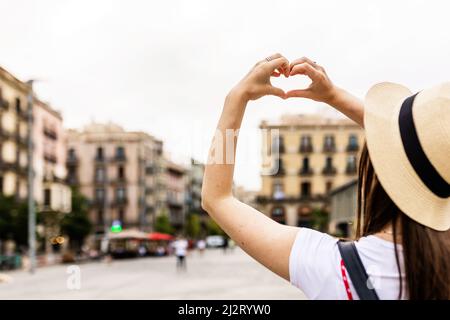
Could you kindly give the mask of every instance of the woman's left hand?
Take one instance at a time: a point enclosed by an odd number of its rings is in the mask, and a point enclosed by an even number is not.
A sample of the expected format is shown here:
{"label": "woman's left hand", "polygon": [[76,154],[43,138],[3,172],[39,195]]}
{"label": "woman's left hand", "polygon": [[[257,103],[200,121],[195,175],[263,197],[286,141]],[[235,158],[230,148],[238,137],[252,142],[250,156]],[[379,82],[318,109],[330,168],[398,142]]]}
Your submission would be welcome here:
{"label": "woman's left hand", "polygon": [[270,81],[270,77],[278,77],[281,75],[288,77],[290,72],[289,61],[279,53],[277,53],[257,63],[250,71],[232,90],[232,92],[237,93],[247,101],[252,100],[256,100],[265,95],[273,95],[285,99],[287,94],[281,89],[273,86]]}

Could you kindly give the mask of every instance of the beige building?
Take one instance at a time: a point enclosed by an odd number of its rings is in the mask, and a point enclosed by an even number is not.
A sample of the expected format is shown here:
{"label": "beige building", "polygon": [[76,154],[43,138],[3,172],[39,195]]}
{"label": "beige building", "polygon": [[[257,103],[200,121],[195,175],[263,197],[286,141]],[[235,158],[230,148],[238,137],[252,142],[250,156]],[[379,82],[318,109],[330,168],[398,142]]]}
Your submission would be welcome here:
{"label": "beige building", "polygon": [[154,223],[155,217],[165,204],[164,180],[163,146],[162,142],[143,132],[129,132],[117,125],[111,123],[105,124],[94,123],[85,127],[82,131],[72,130],[67,130],[68,152],[67,157],[68,181],[71,185],[79,187],[80,191],[90,200],[90,218],[94,224],[96,233],[100,234],[111,227],[113,222],[120,222],[123,228],[133,228],[150,231]]}
{"label": "beige building", "polygon": [[7,71],[0,67],[0,193],[7,195],[14,195],[19,199],[25,199],[27,195],[27,97],[29,90],[28,85],[19,80]]}
{"label": "beige building", "polygon": [[[34,197],[38,205],[37,210],[47,212],[69,212],[71,208],[70,199],[70,190],[65,183],[66,173],[65,164],[66,148],[63,127],[63,120],[61,115],[47,104],[41,101],[33,95],[33,120],[32,139],[33,145]],[[28,100],[29,86],[0,67],[0,192],[6,195],[16,195],[18,199],[24,200],[27,195],[27,158]]]}
{"label": "beige building", "polygon": [[329,233],[342,237],[353,237],[355,234],[355,223],[357,212],[357,189],[358,187],[357,178],[335,189],[330,192],[330,216]]}
{"label": "beige building", "polygon": [[169,160],[166,160],[165,171],[166,204],[166,206],[171,224],[179,231],[183,226],[185,221],[187,191],[186,187],[188,178],[187,174],[188,172],[186,168]]}
{"label": "beige building", "polygon": [[355,178],[360,150],[364,142],[363,130],[355,123],[346,119],[338,119],[324,118],[317,115],[285,115],[275,122],[263,121],[260,126],[263,137],[263,146],[262,187],[257,199],[259,209],[275,220],[289,225],[300,226],[312,226],[312,213],[314,209],[320,209],[329,213],[329,192]]}

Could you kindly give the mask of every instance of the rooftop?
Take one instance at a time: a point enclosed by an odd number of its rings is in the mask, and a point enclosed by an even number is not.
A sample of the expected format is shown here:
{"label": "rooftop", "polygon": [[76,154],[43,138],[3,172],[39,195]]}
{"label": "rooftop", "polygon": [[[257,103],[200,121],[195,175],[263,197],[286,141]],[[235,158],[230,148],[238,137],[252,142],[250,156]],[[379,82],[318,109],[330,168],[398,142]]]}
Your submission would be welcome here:
{"label": "rooftop", "polygon": [[275,127],[307,126],[359,126],[354,122],[348,118],[340,117],[326,117],[319,114],[286,114],[273,121],[267,120],[263,120],[261,123],[260,128]]}

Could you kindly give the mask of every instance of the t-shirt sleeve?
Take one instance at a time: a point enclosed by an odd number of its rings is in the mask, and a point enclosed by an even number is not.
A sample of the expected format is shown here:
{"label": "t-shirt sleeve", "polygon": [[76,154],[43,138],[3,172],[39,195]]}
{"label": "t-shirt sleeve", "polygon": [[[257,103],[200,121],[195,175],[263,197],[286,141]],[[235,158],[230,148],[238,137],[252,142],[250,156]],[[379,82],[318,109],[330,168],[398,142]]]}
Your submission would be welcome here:
{"label": "t-shirt sleeve", "polygon": [[290,282],[301,290],[309,299],[315,299],[320,293],[326,282],[332,280],[336,275],[336,265],[338,258],[336,255],[338,250],[336,244],[338,240],[325,233],[306,228],[300,228],[291,250],[289,261],[289,266]]}

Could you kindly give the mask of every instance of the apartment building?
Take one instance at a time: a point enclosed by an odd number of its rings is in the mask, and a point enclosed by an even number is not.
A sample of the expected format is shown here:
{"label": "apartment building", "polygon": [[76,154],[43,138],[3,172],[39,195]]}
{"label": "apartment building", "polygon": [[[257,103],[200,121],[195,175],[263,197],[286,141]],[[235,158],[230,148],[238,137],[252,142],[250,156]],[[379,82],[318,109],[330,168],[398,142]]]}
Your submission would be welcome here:
{"label": "apartment building", "polygon": [[357,174],[357,165],[361,148],[364,142],[363,130],[355,123],[346,119],[339,119],[325,118],[318,115],[287,115],[274,122],[263,121],[260,126],[263,138],[262,150],[263,154],[263,162],[261,174],[262,187],[257,198],[258,208],[278,222],[295,226],[312,226],[313,210],[318,209],[329,213],[329,192],[355,178]]}
{"label": "apartment building", "polygon": [[185,199],[186,201],[186,195],[187,169],[184,167],[169,160],[166,160],[165,171],[166,202],[166,206],[169,216],[170,222],[177,230],[181,230],[185,222],[186,206]]}
{"label": "apartment building", "polygon": [[30,89],[27,84],[19,80],[7,71],[0,67],[0,193],[7,195],[15,195],[17,199],[25,199],[27,195],[27,139],[28,135],[27,112],[27,97]]}
{"label": "apartment building", "polygon": [[[70,190],[65,182],[66,174],[65,162],[66,148],[63,127],[63,119],[60,113],[52,109],[50,105],[40,100],[33,94],[32,115],[33,124],[32,131],[34,181],[33,179],[34,193],[34,198],[38,206],[36,210],[44,212],[56,212],[65,213],[71,210],[71,197]],[[29,86],[4,69],[0,67],[0,193],[7,195],[15,195],[18,200],[24,200],[27,196],[27,179],[28,161],[27,157],[28,147],[28,97],[30,90]]]}
{"label": "apartment building", "polygon": [[113,123],[102,124],[93,122],[82,130],[67,130],[67,139],[68,143],[67,156],[68,183],[77,188],[90,200],[90,218],[94,225],[96,233],[100,234],[109,229],[113,223],[120,223],[123,228],[133,228],[145,231],[151,231],[154,224],[156,215],[160,212],[165,204],[164,181],[163,145],[161,141],[143,132],[130,132]]}

